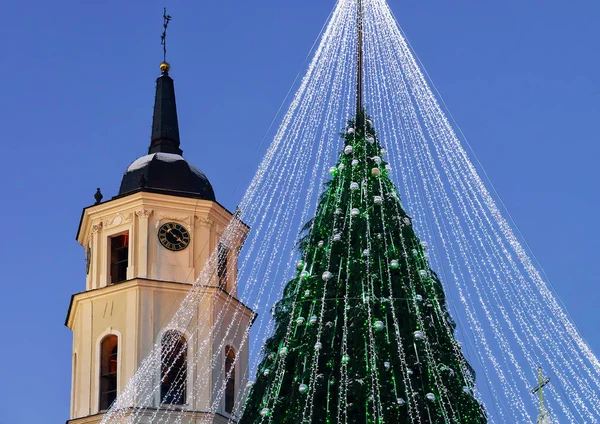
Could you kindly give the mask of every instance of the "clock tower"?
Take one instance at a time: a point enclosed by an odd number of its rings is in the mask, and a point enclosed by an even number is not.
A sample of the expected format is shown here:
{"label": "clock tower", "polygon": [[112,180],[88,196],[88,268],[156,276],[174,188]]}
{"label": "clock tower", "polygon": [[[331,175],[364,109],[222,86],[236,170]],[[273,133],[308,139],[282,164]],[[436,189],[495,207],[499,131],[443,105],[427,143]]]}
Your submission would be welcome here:
{"label": "clock tower", "polygon": [[[161,389],[149,407],[156,418],[161,418],[160,411],[169,409],[160,422],[194,423],[209,417],[216,423],[236,422],[241,389],[247,384],[248,350],[242,348],[242,330],[225,343],[211,331],[218,311],[230,307],[225,315],[232,316],[235,310],[243,312],[236,316],[242,327],[249,328],[255,314],[238,300],[236,291],[237,257],[244,238],[225,244],[219,238],[233,217],[232,213],[218,203],[209,180],[201,171],[182,157],[173,80],[169,75],[170,65],[163,61],[157,83],[150,145],[147,154],[132,162],[123,175],[118,195],[104,202],[98,189],[95,204],[84,208],[76,238],[86,251],[86,269],[85,290],[72,296],[66,321],[73,334],[71,406],[69,424],[98,423],[144,359],[155,345],[166,339],[178,349],[177,362],[167,367],[158,367],[154,384]],[[166,328],[213,251],[218,251],[218,262],[210,280],[201,282],[203,293],[196,319],[205,321],[189,327],[198,330],[182,330]],[[208,410],[215,402],[211,389],[223,376],[208,369],[214,355],[220,362],[214,368],[228,367],[231,376],[217,410]],[[212,375],[209,388],[191,387],[199,382],[198,374]],[[169,390],[175,374],[184,380],[177,390]],[[202,356],[199,347],[208,337],[212,347]],[[131,405],[132,411],[141,405]]]}

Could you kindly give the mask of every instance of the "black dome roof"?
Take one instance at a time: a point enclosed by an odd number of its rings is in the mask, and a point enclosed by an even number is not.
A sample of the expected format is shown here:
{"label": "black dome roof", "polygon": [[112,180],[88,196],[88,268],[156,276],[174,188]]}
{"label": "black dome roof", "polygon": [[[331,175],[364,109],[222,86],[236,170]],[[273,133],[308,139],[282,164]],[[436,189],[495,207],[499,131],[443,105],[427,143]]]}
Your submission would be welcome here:
{"label": "black dome roof", "polygon": [[173,195],[216,201],[212,186],[206,176],[197,168],[187,162],[181,155],[179,130],[173,79],[168,74],[170,67],[169,63],[163,62],[160,67],[162,75],[156,79],[156,89],[152,127],[151,141],[147,155],[139,158],[130,165],[123,176],[120,187],[119,196],[135,192],[140,190],[158,192]]}
{"label": "black dome roof", "polygon": [[216,201],[215,195],[212,186],[204,173],[194,166],[190,164],[180,155],[171,153],[157,152],[139,158],[130,165],[122,178],[119,195],[124,195],[128,193],[142,189],[150,191],[157,191],[175,195],[197,198],[207,200]]}

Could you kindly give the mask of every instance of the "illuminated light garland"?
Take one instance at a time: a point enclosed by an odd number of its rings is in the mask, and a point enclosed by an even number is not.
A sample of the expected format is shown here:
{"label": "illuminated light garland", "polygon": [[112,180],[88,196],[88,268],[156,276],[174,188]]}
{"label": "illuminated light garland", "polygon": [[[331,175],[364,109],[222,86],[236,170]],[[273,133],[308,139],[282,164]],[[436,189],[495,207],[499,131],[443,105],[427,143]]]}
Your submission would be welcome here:
{"label": "illuminated light garland", "polygon": [[[598,422],[600,418],[600,364],[543,281],[486,188],[443,113],[384,0],[364,0],[364,100],[377,125],[377,134],[361,138],[361,127],[347,122],[354,112],[356,24],[356,1],[339,0],[298,90],[239,207],[239,217],[252,228],[239,258],[237,280],[232,285],[242,301],[258,314],[251,330],[239,319],[246,310],[230,295],[212,315],[214,325],[208,326],[209,310],[198,307],[215,300],[209,288],[219,265],[218,252],[213,252],[172,321],[164,326],[185,334],[188,350],[188,375],[177,374],[166,397],[179,397],[186,393],[187,405],[160,404],[159,369],[172,370],[179,357],[176,340],[157,341],[102,422],[182,422],[183,412],[192,413],[205,398],[203,388],[212,383],[206,423],[220,410],[230,373],[224,368],[223,352],[230,339],[239,342],[238,349],[252,351],[248,367],[235,370],[240,379],[230,423],[237,422],[249,406],[256,409],[261,422],[278,422],[278,396],[284,389],[286,362],[297,354],[294,342],[309,334],[310,353],[302,356],[297,369],[306,379],[298,377],[289,387],[298,397],[305,421],[316,413],[322,399],[315,398],[323,386],[331,422],[348,422],[355,418],[351,400],[357,384],[369,395],[365,399],[365,419],[376,420],[393,407],[409,422],[424,423],[438,417],[447,422],[475,423],[462,415],[464,404],[454,401],[459,395],[485,404],[489,422],[530,422],[537,413],[536,402],[526,394],[540,364],[552,374],[545,406],[553,419],[562,422]],[[295,248],[300,228],[313,216],[319,216],[320,191],[327,177],[338,181],[327,207],[333,224],[320,234],[323,221],[314,221],[308,228],[312,243],[330,260],[332,250],[352,260],[335,267],[314,268],[315,256],[300,258]],[[329,354],[336,330],[341,334],[338,375],[324,383],[320,378],[330,365],[318,361]],[[220,242],[233,246],[244,235],[245,225],[235,219],[226,227]],[[353,274],[359,262],[365,271],[357,300],[340,276]],[[260,378],[270,379],[265,405],[246,404],[246,398],[262,384]],[[353,320],[359,310],[368,317],[360,327],[365,357],[352,353],[358,325]],[[268,350],[263,350],[283,317],[289,321],[280,343]],[[438,338],[455,339],[454,331],[466,344],[451,343],[446,359],[439,359]],[[402,286],[406,293],[403,300],[394,295],[396,277],[409,267],[411,271]],[[342,197],[355,181],[353,202],[342,211]],[[337,321],[325,316],[329,303],[336,302],[341,312]],[[428,244],[395,234],[396,225],[404,233],[411,230]],[[358,364],[365,364],[370,371],[361,379],[351,373]],[[397,303],[410,312],[411,325],[405,327],[406,316],[395,313]],[[371,230],[372,221],[394,222],[382,229]],[[352,232],[365,222],[370,228],[359,238]],[[289,295],[290,303],[277,309],[272,303]],[[332,299],[325,295],[327,286],[341,288]],[[466,355],[478,373],[476,386]],[[289,281],[297,281],[289,294],[284,289]],[[254,385],[244,382],[247,373],[252,381],[261,369]],[[390,354],[384,346],[391,342],[397,352]],[[418,377],[423,370],[427,373],[427,385]],[[458,328],[448,314],[447,308],[453,312]],[[449,299],[439,298],[440,286]],[[362,145],[374,148],[367,156]],[[270,361],[270,366],[263,369],[262,360]]]}

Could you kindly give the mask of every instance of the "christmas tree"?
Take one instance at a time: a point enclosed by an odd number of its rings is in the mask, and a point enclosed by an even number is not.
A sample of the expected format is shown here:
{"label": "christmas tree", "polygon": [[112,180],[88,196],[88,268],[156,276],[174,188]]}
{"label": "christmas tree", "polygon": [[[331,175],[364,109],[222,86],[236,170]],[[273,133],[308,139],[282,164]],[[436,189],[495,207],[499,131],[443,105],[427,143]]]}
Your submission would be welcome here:
{"label": "christmas tree", "polygon": [[403,208],[397,189],[389,177],[390,168],[371,120],[361,112],[342,134],[344,145],[336,166],[330,169],[331,179],[326,185],[313,219],[305,226],[298,245],[302,260],[298,263],[295,277],[285,285],[282,299],[273,307],[274,330],[264,347],[256,379],[250,391],[241,423],[335,423],[340,422],[363,423],[487,423],[483,408],[473,395],[474,373],[462,354],[460,346],[454,337],[455,324],[447,311],[444,292],[440,281],[428,262],[427,244],[420,241],[413,229],[410,217]]}

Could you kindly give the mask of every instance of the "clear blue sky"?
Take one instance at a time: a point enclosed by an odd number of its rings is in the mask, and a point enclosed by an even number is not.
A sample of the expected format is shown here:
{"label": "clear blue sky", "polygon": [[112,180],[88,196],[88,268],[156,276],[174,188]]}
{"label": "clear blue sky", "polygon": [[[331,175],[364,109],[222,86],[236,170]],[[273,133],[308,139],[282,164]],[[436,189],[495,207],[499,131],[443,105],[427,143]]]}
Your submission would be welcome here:
{"label": "clear blue sky", "polygon": [[[335,1],[331,0],[207,2],[190,1],[10,1],[2,7],[2,81],[0,85],[0,119],[4,152],[0,175],[0,214],[3,230],[0,240],[1,298],[0,317],[4,332],[0,346],[2,371],[0,424],[65,422],[69,413],[71,333],[63,324],[71,294],[84,290],[85,253],[74,239],[82,208],[92,203],[95,187],[101,187],[106,197],[115,196],[123,172],[131,161],[144,154],[149,142],[154,84],[161,58],[160,36],[163,4],[174,18],[169,33],[169,59],[176,85],[184,155],[210,177],[219,201],[233,210],[267,146],[259,144],[295,76],[306,67],[305,57]],[[593,0],[506,1],[502,2],[388,0],[402,26],[580,330],[596,353],[600,352],[598,248],[600,206],[598,177],[600,94],[600,56],[598,52],[600,3]]]}

